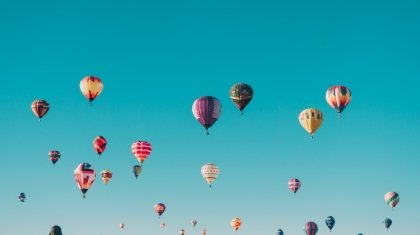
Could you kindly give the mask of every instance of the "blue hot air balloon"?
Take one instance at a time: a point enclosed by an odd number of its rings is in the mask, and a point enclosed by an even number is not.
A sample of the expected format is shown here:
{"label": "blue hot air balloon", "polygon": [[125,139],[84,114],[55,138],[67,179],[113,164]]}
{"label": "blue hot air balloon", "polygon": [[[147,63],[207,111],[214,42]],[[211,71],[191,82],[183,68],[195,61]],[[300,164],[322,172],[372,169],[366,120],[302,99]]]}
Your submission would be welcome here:
{"label": "blue hot air balloon", "polygon": [[18,195],[18,199],[22,202],[24,202],[26,198],[25,194],[23,192]]}
{"label": "blue hot air balloon", "polygon": [[388,218],[384,218],[386,219],[383,219],[382,224],[388,229],[392,224],[392,220]]}
{"label": "blue hot air balloon", "polygon": [[134,175],[136,178],[137,180],[137,178],[140,174],[142,170],[142,167],[139,165],[135,165],[133,166],[132,166],[131,170]]}
{"label": "blue hot air balloon", "polygon": [[335,223],[335,219],[331,216],[328,216],[326,219],[326,224],[327,226],[330,230],[331,233],[331,229],[334,227]]}
{"label": "blue hot air balloon", "polygon": [[279,229],[276,231],[276,235],[284,235],[283,231],[280,229]]}

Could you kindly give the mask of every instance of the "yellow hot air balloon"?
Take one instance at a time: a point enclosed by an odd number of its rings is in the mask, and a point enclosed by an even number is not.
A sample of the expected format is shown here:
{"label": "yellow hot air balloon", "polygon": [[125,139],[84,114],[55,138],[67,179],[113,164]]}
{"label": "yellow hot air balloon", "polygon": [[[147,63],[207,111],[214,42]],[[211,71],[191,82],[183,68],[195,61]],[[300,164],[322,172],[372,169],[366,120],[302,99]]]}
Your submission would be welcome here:
{"label": "yellow hot air balloon", "polygon": [[88,76],[84,78],[83,78],[80,83],[80,87],[81,91],[85,97],[89,100],[89,104],[91,107],[92,103],[91,102],[102,92],[103,88],[103,84],[101,80],[97,77],[92,76]]}
{"label": "yellow hot air balloon", "polygon": [[240,227],[242,223],[242,221],[238,218],[233,218],[231,221],[231,226],[237,231]]}
{"label": "yellow hot air balloon", "polygon": [[112,178],[113,174],[110,170],[105,170],[101,171],[100,175],[102,180],[103,180],[106,185],[107,185],[107,184],[110,180]]}
{"label": "yellow hot air balloon", "polygon": [[319,110],[314,108],[309,108],[304,110],[300,113],[298,118],[300,123],[305,130],[310,134],[310,138],[313,139],[313,135],[322,124],[324,119],[323,113]]}

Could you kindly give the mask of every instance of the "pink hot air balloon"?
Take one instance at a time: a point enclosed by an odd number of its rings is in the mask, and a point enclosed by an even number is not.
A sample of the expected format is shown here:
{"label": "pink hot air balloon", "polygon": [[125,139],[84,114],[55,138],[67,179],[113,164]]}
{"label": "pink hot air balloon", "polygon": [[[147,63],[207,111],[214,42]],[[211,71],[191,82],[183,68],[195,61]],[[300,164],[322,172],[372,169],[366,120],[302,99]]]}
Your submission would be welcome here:
{"label": "pink hot air balloon", "polygon": [[131,147],[132,151],[132,152],[139,162],[140,162],[140,166],[142,166],[142,164],[148,157],[151,153],[152,152],[152,148],[151,144],[146,141],[137,141],[133,143]]}
{"label": "pink hot air balloon", "polygon": [[166,210],[166,206],[162,203],[159,203],[154,206],[154,211],[158,214],[159,218],[160,218],[160,217],[164,212]]}
{"label": "pink hot air balloon", "polygon": [[85,198],[85,194],[92,185],[94,182],[96,175],[96,173],[93,167],[88,163],[80,163],[74,171],[74,178],[77,185],[84,195],[81,197]]}
{"label": "pink hot air balloon", "polygon": [[392,208],[393,211],[394,209],[394,208],[398,203],[400,199],[400,198],[399,194],[395,192],[389,192],[387,193],[386,193],[384,198],[386,203]]}
{"label": "pink hot air balloon", "polygon": [[192,111],[195,118],[203,125],[206,130],[206,134],[208,135],[209,134],[207,130],[217,121],[221,114],[222,110],[222,106],[220,102],[217,98],[209,96],[203,96],[194,101],[192,108]]}
{"label": "pink hot air balloon", "polygon": [[301,187],[301,183],[298,179],[294,178],[293,178],[288,182],[288,186],[291,191],[296,195],[296,193],[299,189]]}
{"label": "pink hot air balloon", "polygon": [[122,222],[120,225],[121,230],[123,227],[124,229],[124,224]]}

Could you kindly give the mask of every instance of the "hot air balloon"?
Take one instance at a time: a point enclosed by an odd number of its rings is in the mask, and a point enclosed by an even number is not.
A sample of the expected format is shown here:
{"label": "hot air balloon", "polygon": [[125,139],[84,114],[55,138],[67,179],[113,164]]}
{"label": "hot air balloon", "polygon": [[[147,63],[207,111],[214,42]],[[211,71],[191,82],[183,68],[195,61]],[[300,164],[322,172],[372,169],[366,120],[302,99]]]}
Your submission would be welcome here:
{"label": "hot air balloon", "polygon": [[204,230],[206,229],[202,230],[202,235],[206,235],[206,230]]}
{"label": "hot air balloon", "polygon": [[134,175],[136,178],[137,180],[137,178],[140,174],[142,171],[142,167],[139,165],[135,165],[133,166],[132,166],[131,170]]}
{"label": "hot air balloon", "polygon": [[253,97],[253,89],[248,85],[243,83],[239,83],[232,86],[229,93],[231,99],[235,105],[240,111],[241,116],[242,112],[245,107],[249,104]]}
{"label": "hot air balloon", "polygon": [[364,235],[360,233],[359,233],[358,235]]}
{"label": "hot air balloon", "polygon": [[322,112],[320,110],[313,108],[309,108],[304,110],[300,113],[299,118],[300,123],[305,130],[310,134],[310,138],[313,139],[313,135],[322,124],[322,123],[324,119]]}
{"label": "hot air balloon", "polygon": [[52,165],[55,166],[55,163],[60,159],[61,155],[59,151],[53,150],[54,151],[50,151],[48,155],[49,155],[49,157],[50,161],[54,164]]}
{"label": "hot air balloon", "polygon": [[234,229],[237,231],[240,227],[242,225],[242,221],[238,218],[233,218],[231,221],[231,225],[233,228]]}
{"label": "hot air balloon", "polygon": [[325,221],[327,226],[330,230],[331,233],[331,229],[334,227],[335,223],[335,219],[331,216],[329,216],[325,219],[327,220]]}
{"label": "hot air balloon", "polygon": [[88,76],[84,78],[83,78],[80,83],[80,88],[83,94],[89,101],[89,105],[92,106],[92,101],[102,92],[103,88],[103,84],[101,80],[97,77],[92,76]]}
{"label": "hot air balloon", "polygon": [[392,224],[392,220],[388,218],[384,218],[386,219],[383,219],[382,223],[387,229],[388,231],[388,229]]}
{"label": "hot air balloon", "polygon": [[194,220],[192,221],[191,222],[192,226],[195,227],[197,223],[198,222]]}
{"label": "hot air balloon", "polygon": [[165,223],[161,223],[161,227],[164,228],[166,224]]}
{"label": "hot air balloon", "polygon": [[132,151],[132,152],[139,162],[140,162],[140,166],[142,166],[142,164],[148,157],[151,153],[152,152],[152,148],[151,144],[146,141],[137,141],[133,143],[131,147]]}
{"label": "hot air balloon", "polygon": [[164,212],[166,210],[166,206],[162,203],[159,203],[154,206],[154,211],[158,214],[159,218],[160,218],[160,217]]}
{"label": "hot air balloon", "polygon": [[203,96],[194,101],[192,108],[192,111],[195,118],[203,125],[206,130],[206,134],[208,135],[208,128],[209,128],[217,121],[221,114],[222,110],[222,106],[220,102],[217,98],[209,96]]}
{"label": "hot air balloon", "polygon": [[18,195],[18,199],[22,202],[25,202],[26,198],[25,194],[22,192]]}
{"label": "hot air balloon", "polygon": [[182,228],[180,231],[180,235],[184,235],[185,232]]}
{"label": "hot air balloon", "polygon": [[41,118],[48,112],[50,107],[47,101],[43,100],[36,100],[31,104],[31,108],[34,114],[39,118],[39,122],[41,122]]}
{"label": "hot air balloon", "polygon": [[209,186],[210,187],[211,187],[211,183],[215,180],[219,173],[219,169],[218,166],[212,163],[208,163],[204,165],[203,165],[201,169],[201,171],[202,175],[207,182],[208,182]]}
{"label": "hot air balloon", "polygon": [[97,136],[93,141],[93,145],[94,149],[98,154],[98,158],[100,158],[100,155],[103,153],[107,146],[107,142],[105,138],[102,136]]}
{"label": "hot air balloon", "polygon": [[122,229],[124,228],[124,224],[122,222],[120,225],[121,230]]}
{"label": "hot air balloon", "polygon": [[327,90],[326,95],[326,100],[329,105],[338,112],[338,117],[341,118],[341,114],[342,112],[350,102],[351,98],[351,93],[349,89],[347,87],[343,86],[332,86]]}
{"label": "hot air balloon", "polygon": [[296,195],[296,193],[299,189],[301,187],[301,183],[298,179],[294,178],[293,178],[288,182],[288,186],[291,191]]}
{"label": "hot air balloon", "polygon": [[93,167],[88,163],[80,163],[74,171],[74,178],[77,185],[84,195],[81,197],[85,198],[85,194],[92,185],[94,182],[96,175],[96,173]]}
{"label": "hot air balloon", "polygon": [[276,235],[284,235],[283,231],[280,229],[279,229],[276,231]]}
{"label": "hot air balloon", "polygon": [[307,222],[304,226],[304,231],[306,235],[315,235],[317,233],[318,229],[318,227],[316,223],[309,221],[311,222]]}
{"label": "hot air balloon", "polygon": [[393,208],[397,205],[400,199],[400,197],[398,193],[394,192],[389,192],[387,193],[386,193],[384,198],[386,203],[393,209],[391,210],[395,210]]}
{"label": "hot air balloon", "polygon": [[102,171],[101,171],[100,175],[102,180],[103,180],[106,185],[107,185],[107,184],[113,176],[113,173],[109,170],[104,170]]}

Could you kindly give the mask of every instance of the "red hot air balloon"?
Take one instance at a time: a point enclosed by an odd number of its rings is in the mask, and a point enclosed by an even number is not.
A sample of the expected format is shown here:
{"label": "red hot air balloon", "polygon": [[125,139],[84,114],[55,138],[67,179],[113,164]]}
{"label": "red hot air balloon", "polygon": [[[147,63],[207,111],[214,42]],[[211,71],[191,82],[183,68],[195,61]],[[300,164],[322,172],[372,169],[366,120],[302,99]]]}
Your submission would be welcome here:
{"label": "red hot air balloon", "polygon": [[48,112],[50,107],[47,101],[43,100],[36,100],[31,104],[31,108],[34,114],[39,118],[39,122],[41,122],[41,118]]}
{"label": "red hot air balloon", "polygon": [[107,142],[105,138],[102,136],[97,136],[93,141],[93,145],[94,149],[98,154],[98,158],[100,158],[100,155],[103,153],[107,146]]}
{"label": "red hot air balloon", "polygon": [[140,163],[140,166],[142,166],[142,164],[148,157],[151,154],[152,148],[151,144],[146,141],[136,141],[136,142],[132,144],[131,148],[134,155]]}
{"label": "red hot air balloon", "polygon": [[296,195],[296,193],[299,189],[301,187],[301,183],[298,179],[294,178],[293,178],[288,182],[288,186],[291,191]]}
{"label": "red hot air balloon", "polygon": [[217,98],[209,96],[203,96],[194,101],[192,108],[192,111],[195,118],[203,125],[206,130],[206,134],[208,135],[209,134],[207,130],[217,121],[221,114],[222,110],[222,106],[220,102]]}
{"label": "red hot air balloon", "polygon": [[309,222],[307,222],[304,226],[304,231],[306,235],[316,235],[317,231],[318,231],[318,227],[317,224],[311,221]]}
{"label": "red hot air balloon", "polygon": [[124,228],[124,224],[122,222],[120,225],[121,230],[122,229]]}
{"label": "red hot air balloon", "polygon": [[154,211],[158,214],[159,218],[160,218],[160,217],[164,212],[166,210],[166,206],[162,203],[159,203],[154,206]]}
{"label": "red hot air balloon", "polygon": [[48,155],[49,155],[49,157],[50,161],[54,164],[52,165],[55,166],[55,163],[60,159],[61,155],[59,151],[53,150],[54,151],[50,151]]}

